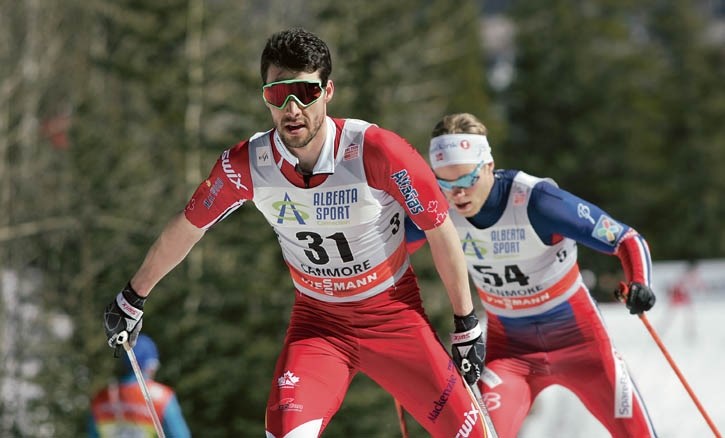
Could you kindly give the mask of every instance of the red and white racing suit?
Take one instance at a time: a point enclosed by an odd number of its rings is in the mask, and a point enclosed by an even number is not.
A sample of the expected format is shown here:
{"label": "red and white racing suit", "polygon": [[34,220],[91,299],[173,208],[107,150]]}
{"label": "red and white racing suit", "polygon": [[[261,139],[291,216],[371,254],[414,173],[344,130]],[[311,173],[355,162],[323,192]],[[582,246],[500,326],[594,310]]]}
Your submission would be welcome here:
{"label": "red and white racing suit", "polygon": [[403,222],[406,214],[423,230],[434,229],[447,218],[447,206],[425,161],[408,143],[393,133],[359,120],[327,118],[327,139],[312,176],[303,176],[295,170],[296,158],[287,151],[275,130],[261,133],[223,152],[207,179],[200,185],[187,205],[185,216],[199,228],[208,228],[250,199],[275,230],[295,287],[295,301],[286,337],[274,373],[266,414],[267,437],[290,438],[319,436],[341,404],[351,379],[360,370],[395,397],[433,437],[485,437],[475,403],[450,357],[438,339],[422,308],[418,285],[409,263],[404,238]]}

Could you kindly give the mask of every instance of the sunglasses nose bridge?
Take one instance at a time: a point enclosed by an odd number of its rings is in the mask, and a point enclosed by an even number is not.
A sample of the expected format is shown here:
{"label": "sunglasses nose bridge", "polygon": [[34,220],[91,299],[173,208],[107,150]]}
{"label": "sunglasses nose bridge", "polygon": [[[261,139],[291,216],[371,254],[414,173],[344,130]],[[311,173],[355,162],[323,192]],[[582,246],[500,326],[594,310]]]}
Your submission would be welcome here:
{"label": "sunglasses nose bridge", "polygon": [[288,112],[294,112],[301,111],[305,106],[300,101],[294,94],[289,94],[285,100],[281,109]]}

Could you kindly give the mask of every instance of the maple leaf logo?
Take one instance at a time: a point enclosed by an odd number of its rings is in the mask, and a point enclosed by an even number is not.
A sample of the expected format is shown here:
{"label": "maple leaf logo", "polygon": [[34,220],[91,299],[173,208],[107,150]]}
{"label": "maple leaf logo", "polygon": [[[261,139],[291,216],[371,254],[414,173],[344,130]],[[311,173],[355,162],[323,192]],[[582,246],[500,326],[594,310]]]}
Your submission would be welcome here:
{"label": "maple leaf logo", "polygon": [[278,378],[278,387],[294,387],[299,382],[300,378],[296,376],[290,371],[288,369],[282,376]]}

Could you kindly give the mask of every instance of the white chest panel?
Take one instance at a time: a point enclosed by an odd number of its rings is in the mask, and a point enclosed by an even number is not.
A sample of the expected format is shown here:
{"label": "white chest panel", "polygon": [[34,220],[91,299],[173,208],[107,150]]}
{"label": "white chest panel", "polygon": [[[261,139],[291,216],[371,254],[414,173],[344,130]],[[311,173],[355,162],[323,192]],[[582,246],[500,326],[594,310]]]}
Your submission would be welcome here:
{"label": "white chest panel", "polygon": [[532,188],[541,179],[519,172],[514,180],[504,213],[493,226],[485,229],[477,229],[465,218],[452,211],[451,216],[458,231],[470,275],[487,311],[504,316],[525,316],[537,314],[550,309],[569,298],[581,285],[577,264],[577,247],[573,240],[565,238],[550,247],[542,242],[530,223],[527,210]]}
{"label": "white chest panel", "polygon": [[272,156],[268,135],[250,142],[250,166],[254,188],[253,202],[275,230],[295,286],[302,293],[324,301],[336,302],[357,301],[377,294],[394,285],[409,265],[402,226],[404,217],[403,207],[386,192],[368,186],[363,164],[364,131],[369,125],[363,122],[348,120],[341,134],[340,145],[334,171],[320,186],[306,189],[296,187],[287,180],[272,159],[259,160],[255,157]]}

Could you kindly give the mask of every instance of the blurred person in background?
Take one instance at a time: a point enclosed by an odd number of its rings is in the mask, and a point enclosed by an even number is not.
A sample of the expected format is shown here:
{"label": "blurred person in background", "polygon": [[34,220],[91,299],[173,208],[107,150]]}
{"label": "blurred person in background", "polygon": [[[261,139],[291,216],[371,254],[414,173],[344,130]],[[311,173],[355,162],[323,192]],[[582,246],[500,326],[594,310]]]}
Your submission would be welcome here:
{"label": "blurred person in background", "polygon": [[[629,289],[625,305],[633,315],[649,310],[656,299],[650,288],[651,262],[647,242],[634,229],[613,218],[597,206],[559,188],[552,180],[535,177],[518,170],[495,170],[485,125],[471,114],[461,113],[444,116],[433,129],[429,151],[430,163],[451,206],[451,215],[467,260],[469,272],[487,315],[487,351],[484,374],[478,383],[497,432],[501,438],[512,438],[516,436],[536,396],[547,386],[558,384],[571,390],[614,437],[649,437],[655,434],[643,402],[622,359],[613,346],[595,302],[584,283],[577,263],[577,243],[619,258],[627,281],[621,285]],[[410,253],[425,243],[424,237],[412,223],[405,221]]]}
{"label": "blurred person in background", "polygon": [[682,332],[687,339],[695,340],[696,334],[696,322],[693,305],[693,297],[696,292],[705,286],[700,275],[697,262],[693,260],[688,260],[684,271],[668,289],[667,303],[663,317],[663,322],[660,326],[660,334],[663,335],[673,326],[673,321],[678,313],[682,314],[683,322],[685,327]]}
{"label": "blurred person in background", "polygon": [[[112,382],[93,397],[91,404],[91,414],[88,425],[89,437],[111,438],[124,437],[155,437],[156,435],[152,418],[128,357],[124,353],[122,361],[123,372],[119,379]],[[149,390],[153,403],[167,437],[172,438],[186,438],[191,436],[175,394],[172,388],[152,380],[160,366],[158,350],[151,338],[144,334],[140,334],[133,349]]]}
{"label": "blurred person in background", "polygon": [[[276,33],[268,39],[261,58],[262,95],[275,127],[258,133],[223,152],[206,180],[201,183],[184,210],[172,219],[152,246],[138,271],[106,308],[104,323],[110,347],[118,349],[117,337],[134,336],[140,330],[144,303],[153,286],[182,260],[208,229],[250,200],[275,231],[294,286],[294,303],[286,336],[270,384],[265,426],[268,438],[319,437],[339,409],[353,377],[361,371],[387,391],[434,437],[464,436],[474,438],[486,436],[482,419],[466,381],[475,382],[483,369],[484,348],[481,328],[475,314],[465,262],[445,199],[423,157],[402,136],[364,121],[327,116],[327,106],[334,94],[329,47],[310,32],[297,28]],[[451,357],[440,342],[423,309],[418,282],[408,259],[403,224],[406,214],[421,228],[435,253],[434,260],[452,306],[456,342]],[[464,377],[458,370],[466,363]]]}

